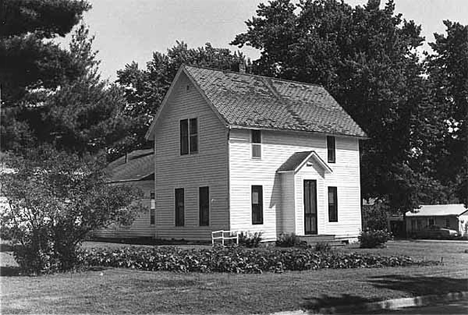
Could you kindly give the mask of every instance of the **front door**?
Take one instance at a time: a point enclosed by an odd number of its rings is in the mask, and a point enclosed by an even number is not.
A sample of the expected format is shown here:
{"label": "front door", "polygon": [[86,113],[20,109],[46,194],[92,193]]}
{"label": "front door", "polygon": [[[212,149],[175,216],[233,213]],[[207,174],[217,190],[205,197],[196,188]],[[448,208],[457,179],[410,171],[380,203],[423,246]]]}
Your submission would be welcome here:
{"label": "front door", "polygon": [[317,234],[317,184],[316,180],[304,180],[304,214],[305,234]]}

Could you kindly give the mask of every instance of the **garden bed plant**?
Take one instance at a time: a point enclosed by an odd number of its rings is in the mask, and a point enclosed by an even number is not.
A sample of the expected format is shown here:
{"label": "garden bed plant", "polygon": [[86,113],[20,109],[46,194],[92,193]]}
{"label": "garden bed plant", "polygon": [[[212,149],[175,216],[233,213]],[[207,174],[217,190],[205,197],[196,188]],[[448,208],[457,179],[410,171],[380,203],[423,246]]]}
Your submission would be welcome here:
{"label": "garden bed plant", "polygon": [[81,261],[84,266],[93,266],[127,268],[151,271],[198,272],[256,273],[269,272],[281,273],[285,271],[299,271],[324,269],[371,268],[437,264],[436,262],[416,261],[406,256],[384,256],[367,254],[334,252],[318,252],[311,249],[295,248],[284,250],[275,249],[261,250],[250,250],[240,247],[223,247],[219,246],[208,249],[182,249],[174,247],[157,247],[149,248],[127,247],[119,249],[100,248],[84,250],[80,256]]}

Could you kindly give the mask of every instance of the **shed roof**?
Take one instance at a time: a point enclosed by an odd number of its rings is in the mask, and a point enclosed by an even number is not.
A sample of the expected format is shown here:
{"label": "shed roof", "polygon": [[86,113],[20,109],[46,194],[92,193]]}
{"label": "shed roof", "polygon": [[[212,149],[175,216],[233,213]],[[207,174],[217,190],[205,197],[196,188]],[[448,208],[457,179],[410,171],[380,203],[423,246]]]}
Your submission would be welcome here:
{"label": "shed roof", "polygon": [[[367,138],[366,134],[326,90],[322,86],[255,75],[235,72],[210,69],[183,65],[178,74],[185,72],[224,123],[231,127],[238,128],[302,131]],[[148,133],[148,138],[153,133],[154,123]]]}
{"label": "shed roof", "polygon": [[455,215],[457,216],[462,214],[468,210],[463,204],[443,204],[441,205],[422,205],[420,209],[416,209],[415,212],[407,212],[406,215],[407,217],[426,216],[442,216]]}
{"label": "shed roof", "polygon": [[330,173],[332,172],[331,168],[325,163],[315,151],[305,151],[301,152],[296,152],[292,155],[290,157],[287,161],[283,163],[277,171],[279,173],[292,172],[296,172],[308,161],[312,158],[316,161],[319,166],[327,172]]}
{"label": "shed roof", "polygon": [[123,156],[112,162],[106,167],[105,172],[110,182],[115,182],[134,181],[141,180],[153,174],[154,174],[154,153],[153,149],[146,149],[142,150],[136,150],[129,153],[125,156]]}

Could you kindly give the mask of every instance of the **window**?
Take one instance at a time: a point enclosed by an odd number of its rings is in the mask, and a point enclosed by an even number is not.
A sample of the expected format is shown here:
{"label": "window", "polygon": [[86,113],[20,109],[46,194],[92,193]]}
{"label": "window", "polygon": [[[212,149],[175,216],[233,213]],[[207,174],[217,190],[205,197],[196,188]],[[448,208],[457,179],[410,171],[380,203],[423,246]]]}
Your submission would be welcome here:
{"label": "window", "polygon": [[251,193],[252,215],[252,224],[263,224],[263,197],[262,186],[252,186],[251,189]]}
{"label": "window", "polygon": [[329,218],[329,222],[338,222],[338,216],[337,187],[328,187],[328,206]]}
{"label": "window", "polygon": [[448,228],[450,227],[450,218],[448,217],[446,217],[445,222],[445,227]]}
{"label": "window", "polygon": [[179,189],[175,189],[175,225],[178,226],[184,226],[184,189],[182,188],[177,188]]}
{"label": "window", "polygon": [[209,226],[209,214],[210,206],[209,191],[209,187],[200,187],[199,190],[199,226]]}
{"label": "window", "polygon": [[252,149],[252,158],[261,158],[261,131],[259,130],[253,130],[251,131]]}
{"label": "window", "polygon": [[194,119],[190,119],[190,136],[189,140],[190,144],[190,154],[197,153],[198,151],[198,127],[197,118],[192,118]]}
{"label": "window", "polygon": [[327,144],[328,158],[328,162],[330,163],[334,163],[336,162],[336,158],[335,141],[335,137],[331,136],[327,136]]}
{"label": "window", "polygon": [[156,210],[155,203],[155,193],[150,193],[150,225],[154,225],[155,223],[155,208]]}
{"label": "window", "polygon": [[198,125],[197,118],[193,118],[191,119],[185,119],[180,121],[180,154],[182,155],[193,154],[198,152]]}
{"label": "window", "polygon": [[428,221],[428,225],[430,226],[434,226],[435,225],[435,221],[434,218],[429,218]]}
{"label": "window", "polygon": [[411,230],[414,231],[416,230],[416,220],[415,219],[411,219]]}

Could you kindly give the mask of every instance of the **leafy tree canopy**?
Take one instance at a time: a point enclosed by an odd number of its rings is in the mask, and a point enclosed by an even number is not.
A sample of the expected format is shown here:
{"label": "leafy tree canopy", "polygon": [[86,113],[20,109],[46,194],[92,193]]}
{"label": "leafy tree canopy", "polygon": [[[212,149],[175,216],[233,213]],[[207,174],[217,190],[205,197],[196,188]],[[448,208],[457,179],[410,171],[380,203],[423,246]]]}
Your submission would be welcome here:
{"label": "leafy tree canopy", "polygon": [[379,0],[370,0],[366,5],[353,7],[341,1],[333,0],[302,0],[297,5],[288,0],[277,0],[259,5],[256,16],[246,22],[248,30],[236,36],[232,44],[240,46],[247,45],[261,50],[261,57],[253,62],[253,70],[261,74],[306,82],[322,84],[369,135],[370,139],[362,143],[361,181],[363,198],[373,197],[387,200],[392,210],[403,212],[417,208],[419,204],[430,201],[444,202],[448,197],[443,183],[429,171],[434,166],[437,156],[427,153],[434,145],[443,141],[443,123],[437,120],[437,114],[443,111],[444,105],[433,101],[430,96],[430,88],[424,63],[417,51],[424,39],[420,36],[421,28],[412,21],[404,20],[401,14],[395,14],[394,2],[389,0],[381,10]]}

